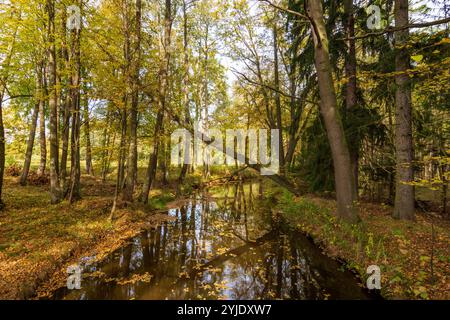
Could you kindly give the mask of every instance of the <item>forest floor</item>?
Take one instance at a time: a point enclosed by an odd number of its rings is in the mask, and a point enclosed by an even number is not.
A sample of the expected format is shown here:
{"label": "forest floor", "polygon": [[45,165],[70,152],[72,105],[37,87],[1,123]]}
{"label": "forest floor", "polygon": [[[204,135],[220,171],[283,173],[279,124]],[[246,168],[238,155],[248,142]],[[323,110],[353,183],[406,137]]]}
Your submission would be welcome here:
{"label": "forest floor", "polygon": [[321,247],[325,254],[342,262],[362,279],[364,284],[367,278],[366,271],[369,266],[376,265],[381,268],[381,293],[384,298],[391,299],[450,299],[450,221],[443,219],[437,214],[417,212],[415,222],[401,221],[392,218],[392,207],[380,204],[366,203],[360,203],[360,216],[363,222],[358,226],[352,226],[339,222],[332,213],[336,210],[336,201],[309,195],[297,198],[282,190],[275,188],[271,197],[278,200],[276,210],[284,216],[290,224],[308,235]]}
{"label": "forest floor", "polygon": [[87,254],[99,260],[106,254],[121,246],[128,239],[134,236],[144,228],[156,225],[168,216],[157,213],[165,208],[175,198],[169,189],[162,193],[160,189],[152,191],[150,204],[146,206],[139,204],[126,205],[120,202],[115,215],[117,220],[113,223],[108,219],[112,205],[115,184],[108,182],[104,183],[91,177],[83,177],[82,186],[83,199],[72,205],[66,201],[58,205],[51,206],[47,186],[20,186],[15,178],[6,176],[4,186],[4,201],[7,206],[0,214],[0,299],[26,299],[35,296],[37,288],[43,283],[54,277],[55,272],[61,274],[68,266]]}

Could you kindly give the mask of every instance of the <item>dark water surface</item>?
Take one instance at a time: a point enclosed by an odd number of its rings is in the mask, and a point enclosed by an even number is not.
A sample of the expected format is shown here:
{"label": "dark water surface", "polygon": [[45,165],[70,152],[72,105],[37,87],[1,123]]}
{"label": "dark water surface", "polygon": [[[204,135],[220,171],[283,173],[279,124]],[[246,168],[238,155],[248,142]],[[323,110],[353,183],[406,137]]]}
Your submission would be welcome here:
{"label": "dark water surface", "polygon": [[369,295],[361,286],[351,272],[347,271],[337,262],[327,257],[308,239],[300,233],[294,231],[267,207],[256,206],[256,202],[262,191],[257,183],[231,184],[225,187],[202,192],[194,197],[182,207],[167,212],[174,219],[154,229],[143,232],[101,262],[83,269],[82,290],[59,289],[55,293],[53,299],[160,299],[359,299],[371,299]]}

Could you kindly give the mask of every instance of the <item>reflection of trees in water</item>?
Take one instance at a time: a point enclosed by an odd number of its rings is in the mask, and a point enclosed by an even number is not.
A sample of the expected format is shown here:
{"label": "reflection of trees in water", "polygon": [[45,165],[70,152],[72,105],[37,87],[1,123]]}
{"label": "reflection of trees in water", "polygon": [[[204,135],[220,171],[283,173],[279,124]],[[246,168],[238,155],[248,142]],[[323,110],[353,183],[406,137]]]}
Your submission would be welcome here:
{"label": "reflection of trees in water", "polygon": [[[218,298],[223,294],[232,299],[270,299],[274,298],[311,299],[323,298],[323,287],[334,296],[341,297],[362,296],[357,292],[357,285],[351,276],[337,271],[339,265],[322,255],[319,249],[303,236],[286,230],[285,225],[277,215],[264,213],[254,203],[262,189],[256,185],[238,183],[225,188],[225,196],[213,202],[206,196],[198,197],[175,212],[175,221],[144,232],[130,245],[119,250],[102,264],[101,268],[109,277],[126,278],[134,274],[143,274],[147,272],[152,275],[151,283],[139,282],[119,286],[114,282],[107,283],[94,279],[86,283],[82,293],[88,299],[123,299],[138,298],[149,299],[177,299]],[[214,287],[228,281],[228,288]],[[340,289],[333,286],[341,286],[343,282],[347,283]]]}

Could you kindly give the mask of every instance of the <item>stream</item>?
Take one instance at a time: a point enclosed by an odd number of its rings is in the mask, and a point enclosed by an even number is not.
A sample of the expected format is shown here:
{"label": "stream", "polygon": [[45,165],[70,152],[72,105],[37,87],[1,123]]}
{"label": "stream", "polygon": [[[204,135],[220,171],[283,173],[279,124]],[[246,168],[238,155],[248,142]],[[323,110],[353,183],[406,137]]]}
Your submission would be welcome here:
{"label": "stream", "polygon": [[82,290],[70,290],[64,287],[55,292],[52,299],[89,300],[107,299],[168,300],[227,299],[231,300],[280,299],[373,299],[351,272],[347,270],[338,262],[328,257],[306,236],[293,230],[268,206],[257,205],[263,192],[261,184],[252,183],[236,183],[199,192],[180,208],[168,210],[170,220],[153,229],[144,231],[139,235],[98,263],[83,268]]}

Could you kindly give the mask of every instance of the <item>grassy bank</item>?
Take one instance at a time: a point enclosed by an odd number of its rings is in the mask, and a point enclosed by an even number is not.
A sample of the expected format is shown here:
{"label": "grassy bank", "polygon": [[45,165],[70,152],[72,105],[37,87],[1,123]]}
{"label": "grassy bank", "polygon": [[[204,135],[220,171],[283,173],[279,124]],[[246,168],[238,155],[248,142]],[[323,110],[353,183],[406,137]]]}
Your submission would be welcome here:
{"label": "grassy bank", "polygon": [[436,216],[417,213],[417,222],[398,221],[391,217],[392,208],[381,205],[364,203],[360,204],[362,224],[353,226],[339,222],[332,213],[336,210],[335,201],[309,196],[297,198],[286,192],[276,188],[272,190],[271,199],[277,199],[276,210],[284,215],[290,224],[310,235],[326,254],[334,258],[344,261],[347,267],[355,271],[365,282],[367,278],[366,270],[369,265],[377,265],[381,268],[382,276],[382,296],[389,299],[450,299],[450,294],[450,255],[449,251],[450,229],[450,223]]}

